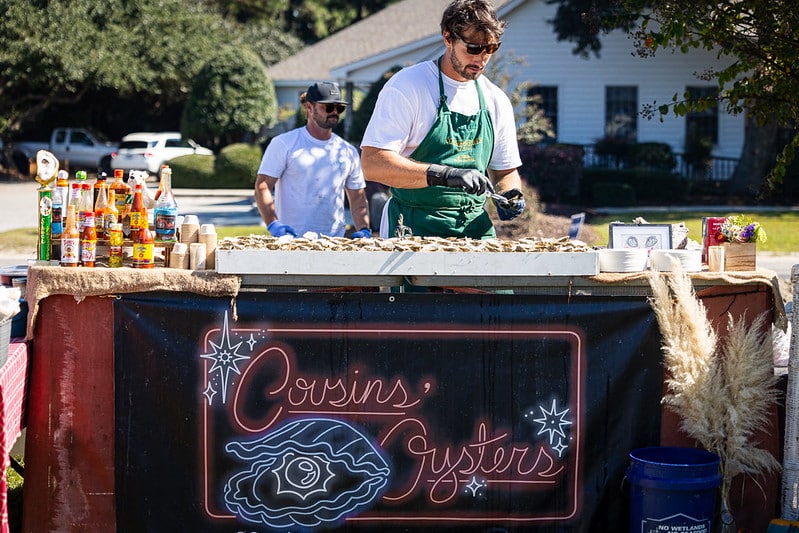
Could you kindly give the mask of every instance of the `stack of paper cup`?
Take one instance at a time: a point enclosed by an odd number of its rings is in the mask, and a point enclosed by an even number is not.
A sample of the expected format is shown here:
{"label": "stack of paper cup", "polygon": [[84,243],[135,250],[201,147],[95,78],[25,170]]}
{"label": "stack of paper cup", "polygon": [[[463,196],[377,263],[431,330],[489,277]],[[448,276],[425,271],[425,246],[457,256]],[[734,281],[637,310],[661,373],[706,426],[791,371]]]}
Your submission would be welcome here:
{"label": "stack of paper cup", "polygon": [[170,256],[170,262],[169,267],[179,269],[188,269],[190,264],[188,247],[186,243],[179,242],[174,244]]}
{"label": "stack of paper cup", "polygon": [[187,243],[187,244],[199,242],[199,233],[200,227],[198,217],[195,215],[185,215],[180,230],[180,242]]}
{"label": "stack of paper cup", "polygon": [[204,243],[191,243],[189,246],[189,268],[193,270],[204,270],[206,267],[206,247]]}
{"label": "stack of paper cup", "polygon": [[217,246],[217,234],[213,224],[202,224],[199,233],[199,242],[204,244],[206,248],[206,255],[205,268],[212,270],[215,270],[215,253]]}

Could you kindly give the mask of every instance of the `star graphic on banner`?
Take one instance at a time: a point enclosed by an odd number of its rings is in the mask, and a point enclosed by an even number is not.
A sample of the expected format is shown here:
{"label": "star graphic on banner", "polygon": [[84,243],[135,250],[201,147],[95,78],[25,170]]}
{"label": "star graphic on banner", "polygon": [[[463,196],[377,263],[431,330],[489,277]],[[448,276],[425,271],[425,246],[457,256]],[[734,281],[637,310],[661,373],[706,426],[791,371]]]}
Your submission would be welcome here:
{"label": "star graphic on banner", "polygon": [[207,398],[209,406],[213,404],[213,398],[217,393],[217,392],[213,387],[211,382],[209,382],[204,392],[203,393],[206,398]]}
{"label": "star graphic on banner", "polygon": [[251,333],[248,341],[246,341],[249,346],[251,352],[253,349],[253,347],[257,342],[254,337],[252,333]]}
{"label": "star graphic on banner", "polygon": [[228,323],[228,315],[226,311],[224,318],[224,323],[221,331],[222,335],[219,344],[209,341],[213,350],[211,353],[203,354],[199,357],[214,362],[208,372],[211,375],[216,372],[219,376],[221,387],[221,400],[223,404],[226,403],[228,385],[231,385],[232,377],[231,373],[241,374],[238,365],[241,361],[250,359],[250,357],[245,355],[239,354],[238,350],[242,343],[232,344],[230,339],[230,335]]}
{"label": "star graphic on banner", "polygon": [[562,411],[558,412],[557,407],[557,400],[553,398],[551,410],[548,410],[541,406],[539,408],[543,416],[539,418],[534,419],[534,422],[541,424],[541,428],[538,433],[538,435],[549,433],[548,439],[551,447],[554,444],[556,435],[566,438],[564,427],[573,424],[570,420],[566,419],[569,409],[567,408]]}
{"label": "star graphic on banner", "polygon": [[472,497],[476,497],[478,495],[478,491],[486,486],[485,481],[480,481],[475,477],[473,476],[470,482],[465,487],[472,495]]}
{"label": "star graphic on banner", "polygon": [[562,457],[563,452],[568,448],[568,447],[563,440],[559,440],[558,444],[552,447],[553,450],[557,453],[559,458]]}

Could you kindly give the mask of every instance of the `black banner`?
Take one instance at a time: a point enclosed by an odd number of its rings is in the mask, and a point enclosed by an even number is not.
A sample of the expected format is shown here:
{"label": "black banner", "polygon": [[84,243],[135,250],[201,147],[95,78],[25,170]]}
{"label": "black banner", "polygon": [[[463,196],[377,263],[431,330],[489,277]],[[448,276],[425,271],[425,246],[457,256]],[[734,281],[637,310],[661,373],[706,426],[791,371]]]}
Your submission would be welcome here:
{"label": "black banner", "polygon": [[268,292],[241,294],[235,301],[236,321],[229,300],[170,294],[128,295],[115,302],[116,472],[118,531],[183,531],[224,532],[344,530],[625,531],[629,512],[623,474],[632,448],[659,443],[660,401],[663,380],[656,320],[644,297],[542,296],[494,294],[429,294]]}

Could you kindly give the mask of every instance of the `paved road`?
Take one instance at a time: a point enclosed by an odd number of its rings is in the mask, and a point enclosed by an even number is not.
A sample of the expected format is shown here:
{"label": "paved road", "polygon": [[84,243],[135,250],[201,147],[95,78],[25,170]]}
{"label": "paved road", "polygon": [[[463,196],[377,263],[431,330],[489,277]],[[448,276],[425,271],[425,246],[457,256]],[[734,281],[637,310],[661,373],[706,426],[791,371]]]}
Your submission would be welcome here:
{"label": "paved road", "polygon": [[[211,223],[217,226],[257,225],[262,222],[253,206],[252,190],[216,190],[176,189],[175,193],[179,208],[179,214],[196,214],[202,223]],[[37,214],[36,209],[38,184],[32,181],[26,183],[16,183],[0,182],[0,232],[18,228],[32,228],[37,226]],[[792,254],[775,254],[762,252],[758,253],[758,266],[773,270],[784,280],[789,280],[793,265],[799,264],[799,251]],[[33,250],[30,256],[0,257],[0,266],[5,265],[22,264],[29,258],[33,257]],[[705,206],[702,210],[713,211],[713,206]],[[716,208],[724,212],[727,208]]]}
{"label": "paved road", "polygon": [[[191,214],[197,215],[201,223],[209,223],[218,226],[259,225],[261,220],[253,204],[253,196],[251,190],[220,190],[176,189],[175,193],[180,215]],[[36,208],[38,196],[37,192],[38,184],[31,181],[26,183],[14,183],[0,182],[0,232],[21,228],[35,228],[39,222]],[[0,256],[0,265],[21,264],[34,256],[35,250],[28,256]]]}
{"label": "paved road", "polygon": [[[179,214],[197,214],[201,223],[210,223],[220,226],[243,225],[258,225],[261,220],[253,206],[253,195],[251,190],[217,190],[213,191],[193,189],[176,189],[175,194],[179,209]],[[38,184],[32,181],[28,183],[0,183],[0,232],[20,228],[36,227],[38,222],[36,209]]]}

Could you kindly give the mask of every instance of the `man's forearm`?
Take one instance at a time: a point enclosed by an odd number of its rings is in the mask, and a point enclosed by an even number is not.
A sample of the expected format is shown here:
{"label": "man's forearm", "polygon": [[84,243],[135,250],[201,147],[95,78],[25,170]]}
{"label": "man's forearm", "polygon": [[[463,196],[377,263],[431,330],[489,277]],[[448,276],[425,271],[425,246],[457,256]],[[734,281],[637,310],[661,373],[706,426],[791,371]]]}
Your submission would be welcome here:
{"label": "man's forearm", "polygon": [[266,180],[259,175],[256,181],[254,192],[255,201],[260,215],[265,224],[268,225],[272,222],[277,219],[273,196]]}
{"label": "man's forearm", "polygon": [[392,151],[370,147],[363,147],[361,161],[364,174],[367,180],[377,182],[392,187],[410,189],[427,187],[426,171],[430,164],[416,162]]}
{"label": "man's forearm", "polygon": [[370,228],[370,220],[368,204],[364,189],[356,191],[347,190],[350,207],[350,211],[356,231],[365,228]]}

